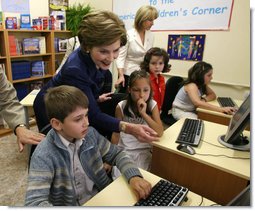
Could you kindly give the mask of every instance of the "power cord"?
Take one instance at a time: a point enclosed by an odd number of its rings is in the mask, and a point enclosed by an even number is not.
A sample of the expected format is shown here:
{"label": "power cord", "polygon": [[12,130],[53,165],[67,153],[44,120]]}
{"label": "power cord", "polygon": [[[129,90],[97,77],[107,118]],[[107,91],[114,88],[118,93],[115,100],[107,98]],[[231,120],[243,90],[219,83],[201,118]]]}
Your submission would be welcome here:
{"label": "power cord", "polygon": [[196,153],[197,155],[206,156],[220,157],[224,157],[234,159],[242,159],[247,160],[251,158],[239,157],[233,157],[225,155],[219,154],[220,155],[210,154],[204,154]]}
{"label": "power cord", "polygon": [[[233,157],[225,155],[219,154],[220,155],[208,154],[204,154],[196,153],[197,155],[206,156],[222,157],[225,157],[233,159],[242,159],[247,160],[245,159],[249,159],[251,158],[239,157]],[[213,144],[203,140],[200,140],[203,142],[214,146],[217,147],[225,149],[229,149],[228,148],[216,145],[217,144]]]}
{"label": "power cord", "polygon": [[203,200],[204,198],[205,197],[201,196],[201,201],[199,205],[197,206],[201,206],[203,204]]}
{"label": "power cord", "polygon": [[201,141],[206,143],[210,145],[212,145],[219,148],[228,149],[228,148],[223,146],[219,146],[215,144],[213,144],[204,140],[201,140]]}

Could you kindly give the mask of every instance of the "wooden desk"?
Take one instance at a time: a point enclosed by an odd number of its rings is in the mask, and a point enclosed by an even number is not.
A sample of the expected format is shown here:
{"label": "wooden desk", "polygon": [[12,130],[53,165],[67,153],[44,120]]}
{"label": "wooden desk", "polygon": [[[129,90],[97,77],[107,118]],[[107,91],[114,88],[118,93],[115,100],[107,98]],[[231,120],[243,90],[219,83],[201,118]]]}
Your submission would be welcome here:
{"label": "wooden desk", "polygon": [[[228,126],[232,115],[225,114],[220,112],[210,110],[202,108],[197,108],[197,112],[198,118],[204,120],[221,124],[226,125]],[[212,101],[208,102],[209,103],[213,105],[220,106],[217,100]],[[241,105],[243,101],[239,100],[234,100],[235,103],[239,106]]]}
{"label": "wooden desk", "polygon": [[[224,148],[218,141],[218,136],[226,133],[228,127],[226,126],[210,122],[204,121],[204,131],[202,139],[203,140],[198,147],[194,147],[196,154],[192,155],[179,151],[175,148],[179,145],[175,142],[185,119],[181,119],[165,131],[159,142],[153,142],[152,165],[151,172],[161,177],[176,183],[187,187],[192,191],[213,201],[221,205],[225,205],[240,192],[246,187],[250,179],[250,159],[238,159],[228,158],[220,155],[223,155],[233,157],[250,158],[250,152],[245,152]],[[249,136],[249,132],[245,131],[245,135]]]}
{"label": "wooden desk", "polygon": [[[133,206],[137,201],[135,194],[133,192],[130,187],[127,183],[123,176],[121,176],[100,192],[83,205],[86,206]],[[190,191],[189,191],[187,195],[188,199],[186,202],[183,202],[182,206],[199,206],[201,202],[201,206],[208,206],[215,205],[215,203],[205,198],[203,198],[203,202],[202,203],[202,198],[202,197]],[[155,185],[160,179],[161,178],[141,169],[140,170],[145,179],[151,183],[153,185]]]}
{"label": "wooden desk", "polygon": [[37,94],[38,94],[40,90],[39,89],[35,89],[33,90],[24,98],[19,102],[24,106],[26,118],[27,126],[29,126],[29,120],[28,107],[34,106],[33,105],[33,103],[35,99]]}

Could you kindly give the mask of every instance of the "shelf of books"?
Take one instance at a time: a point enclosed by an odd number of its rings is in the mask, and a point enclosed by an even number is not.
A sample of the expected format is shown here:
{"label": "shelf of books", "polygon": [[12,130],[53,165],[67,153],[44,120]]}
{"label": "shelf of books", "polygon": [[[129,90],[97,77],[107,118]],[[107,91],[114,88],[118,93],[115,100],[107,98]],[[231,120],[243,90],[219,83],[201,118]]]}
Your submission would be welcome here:
{"label": "shelf of books", "polygon": [[[22,29],[18,30],[12,29],[0,29],[0,63],[5,70],[7,77],[9,81],[16,85],[20,83],[25,83],[22,85],[27,85],[22,87],[27,90],[22,92],[24,94],[18,94],[19,100],[22,100],[23,97],[30,92],[33,87],[33,82],[38,83],[40,81],[41,86],[46,82],[54,75],[56,70],[58,66],[61,62],[66,50],[66,39],[71,38],[71,32],[67,31],[47,30],[34,30]],[[17,93],[21,91],[17,89]]]}
{"label": "shelf of books", "polygon": [[[20,101],[29,93],[34,89],[40,89],[48,80],[54,76],[55,72],[65,55],[67,38],[68,40],[72,35],[71,31],[43,30],[15,29],[0,29],[0,67],[4,70],[9,81],[13,84],[17,91],[17,95]],[[11,130],[0,128],[0,136],[1,136],[1,130],[4,134]]]}

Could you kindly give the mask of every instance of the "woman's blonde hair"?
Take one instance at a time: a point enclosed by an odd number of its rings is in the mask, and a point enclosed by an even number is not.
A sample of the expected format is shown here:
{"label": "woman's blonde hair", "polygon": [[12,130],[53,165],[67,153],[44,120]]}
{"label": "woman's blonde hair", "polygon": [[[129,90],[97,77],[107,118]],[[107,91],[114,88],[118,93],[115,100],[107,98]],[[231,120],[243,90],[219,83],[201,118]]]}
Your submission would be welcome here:
{"label": "woman's blonde hair", "polygon": [[127,41],[127,38],[125,26],[122,20],[115,14],[109,11],[105,11],[103,10],[101,11],[97,10],[99,11],[94,11],[90,12],[84,16],[79,28],[78,33],[78,37],[81,44],[81,48],[85,51],[89,50],[93,47],[98,46],[110,45],[119,40],[121,41],[121,46],[125,45]]}
{"label": "woman's blonde hair", "polygon": [[148,5],[143,5],[145,6],[140,7],[136,13],[134,24],[135,29],[138,31],[142,29],[142,23],[147,20],[154,20],[158,18],[158,12],[156,8],[152,6]]}

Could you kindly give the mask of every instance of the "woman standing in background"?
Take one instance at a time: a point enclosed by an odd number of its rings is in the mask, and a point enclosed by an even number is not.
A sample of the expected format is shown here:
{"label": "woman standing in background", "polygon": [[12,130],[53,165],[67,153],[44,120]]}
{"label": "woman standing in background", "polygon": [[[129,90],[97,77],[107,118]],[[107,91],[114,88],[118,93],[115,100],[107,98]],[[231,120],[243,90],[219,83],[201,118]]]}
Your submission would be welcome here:
{"label": "woman standing in background", "polygon": [[127,30],[128,40],[125,46],[121,47],[119,55],[116,61],[117,68],[118,72],[118,79],[115,84],[115,87],[118,88],[120,93],[126,93],[129,75],[135,70],[140,69],[140,64],[143,60],[145,53],[153,46],[154,38],[153,34],[150,30],[154,23],[154,20],[158,18],[158,12],[156,8],[148,5],[146,5],[139,8],[136,14],[134,24],[134,28]]}

